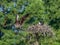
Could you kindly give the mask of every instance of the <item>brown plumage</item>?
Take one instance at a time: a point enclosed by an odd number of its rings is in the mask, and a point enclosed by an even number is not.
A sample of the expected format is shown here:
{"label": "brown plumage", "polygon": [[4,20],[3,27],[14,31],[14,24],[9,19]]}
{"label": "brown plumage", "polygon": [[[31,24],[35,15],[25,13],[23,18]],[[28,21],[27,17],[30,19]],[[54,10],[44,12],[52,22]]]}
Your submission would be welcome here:
{"label": "brown plumage", "polygon": [[20,25],[22,25],[26,19],[29,15],[30,14],[27,14],[23,16],[20,20]]}
{"label": "brown plumage", "polygon": [[19,15],[16,15],[15,27],[17,28],[21,28],[22,25],[26,19],[29,15],[30,14],[28,14],[24,15],[19,21]]}
{"label": "brown plumage", "polygon": [[[16,15],[14,26],[17,28],[21,28],[22,26],[22,25],[26,19],[29,15],[29,13],[25,15],[20,19],[19,20],[19,15]],[[7,21],[8,23],[10,24],[10,22],[8,22],[9,21],[11,20],[6,16],[5,19],[5,21],[3,25],[1,26],[5,27],[9,27],[8,26]],[[13,24],[10,25],[9,26],[10,26]]]}

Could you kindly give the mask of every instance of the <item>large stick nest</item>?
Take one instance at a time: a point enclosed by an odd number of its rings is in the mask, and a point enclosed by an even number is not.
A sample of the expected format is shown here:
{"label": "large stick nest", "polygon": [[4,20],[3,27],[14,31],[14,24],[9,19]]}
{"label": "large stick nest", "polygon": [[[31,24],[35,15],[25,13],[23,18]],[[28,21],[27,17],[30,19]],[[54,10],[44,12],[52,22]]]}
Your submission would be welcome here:
{"label": "large stick nest", "polygon": [[33,33],[36,34],[34,33],[39,33],[43,35],[44,36],[53,36],[54,35],[53,31],[50,26],[49,26],[45,24],[41,25],[42,24],[35,24],[37,25],[33,25],[28,27],[28,31]]}

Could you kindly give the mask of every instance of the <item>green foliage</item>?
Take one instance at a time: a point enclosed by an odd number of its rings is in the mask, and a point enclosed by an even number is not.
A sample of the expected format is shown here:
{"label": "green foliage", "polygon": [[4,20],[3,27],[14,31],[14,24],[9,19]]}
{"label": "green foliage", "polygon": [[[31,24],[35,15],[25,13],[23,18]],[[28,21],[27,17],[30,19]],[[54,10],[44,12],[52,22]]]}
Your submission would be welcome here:
{"label": "green foliage", "polygon": [[[55,34],[55,37],[51,38],[46,38],[48,37],[42,38],[44,37],[40,38],[39,37],[39,42],[38,40],[39,44],[44,45],[60,45],[60,0],[18,0],[15,2],[14,2],[11,0],[0,0],[0,5],[4,6],[4,11],[6,12],[2,12],[0,11],[0,29],[3,33],[4,31],[4,37],[3,35],[0,41],[0,45],[29,45],[29,42],[33,41],[31,42],[33,42],[37,39],[33,37],[36,35],[32,34],[31,38],[32,36],[31,40],[27,40],[26,37],[27,36],[30,34],[27,32],[26,33],[26,30],[28,27],[30,25],[38,23],[40,21],[41,21],[48,24],[49,26],[50,24],[53,29]],[[10,19],[11,20],[11,24],[15,23],[15,18],[16,14],[19,14],[20,18],[26,14],[26,13],[30,13],[30,15],[23,24],[23,30],[25,30],[25,31],[19,31],[18,35],[15,35],[15,34],[12,29],[7,30],[9,29],[4,29],[1,25],[3,25],[5,21],[5,17],[7,16],[9,20]],[[21,9],[20,7],[22,6],[23,4],[25,6],[23,11],[21,12],[23,13],[19,12]],[[10,6],[10,11],[5,11],[9,8]],[[25,2],[28,2],[26,6]]]}

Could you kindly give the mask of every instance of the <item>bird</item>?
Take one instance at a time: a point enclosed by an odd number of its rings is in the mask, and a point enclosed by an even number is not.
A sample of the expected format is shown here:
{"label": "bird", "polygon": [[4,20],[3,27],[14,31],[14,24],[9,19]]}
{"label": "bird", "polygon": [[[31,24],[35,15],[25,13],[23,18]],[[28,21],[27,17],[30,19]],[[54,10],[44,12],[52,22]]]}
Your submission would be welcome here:
{"label": "bird", "polygon": [[19,15],[16,15],[15,24],[13,25],[17,28],[20,28],[20,24]]}
{"label": "bird", "polygon": [[22,25],[26,19],[29,15],[29,14],[24,15],[21,19],[19,19],[19,15],[17,14],[16,16],[14,26],[13,24],[12,28],[16,35],[17,34],[20,32],[18,31],[22,29]]}
{"label": "bird", "polygon": [[29,13],[28,13],[25,15],[20,19],[19,20],[19,15],[18,14],[16,15],[15,24],[14,24],[16,28],[21,28],[22,26],[22,25],[26,19],[29,15]]}

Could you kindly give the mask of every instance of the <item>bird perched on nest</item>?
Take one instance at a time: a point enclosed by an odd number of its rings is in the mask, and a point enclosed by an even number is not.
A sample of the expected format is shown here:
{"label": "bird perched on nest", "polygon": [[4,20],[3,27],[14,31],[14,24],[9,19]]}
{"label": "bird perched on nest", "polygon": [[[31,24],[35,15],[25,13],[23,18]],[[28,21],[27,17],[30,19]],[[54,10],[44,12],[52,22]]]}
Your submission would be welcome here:
{"label": "bird perched on nest", "polygon": [[38,24],[34,25],[28,27],[28,31],[34,33],[34,34],[37,33],[43,34],[43,36],[53,36],[54,34],[51,28],[52,27],[47,26],[49,25],[43,24],[39,22]]}

